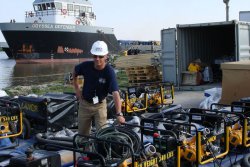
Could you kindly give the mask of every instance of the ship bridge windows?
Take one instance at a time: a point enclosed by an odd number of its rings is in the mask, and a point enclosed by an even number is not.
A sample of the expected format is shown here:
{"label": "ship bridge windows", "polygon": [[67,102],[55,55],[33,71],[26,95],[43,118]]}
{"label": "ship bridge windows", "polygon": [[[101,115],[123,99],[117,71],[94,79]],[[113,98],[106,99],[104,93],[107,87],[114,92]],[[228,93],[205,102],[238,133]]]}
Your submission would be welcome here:
{"label": "ship bridge windows", "polygon": [[58,10],[62,10],[62,3],[56,2],[55,3],[55,8]]}
{"label": "ship bridge windows", "polygon": [[67,10],[69,11],[73,11],[74,9],[73,8],[73,4],[67,4]]}
{"label": "ship bridge windows", "polygon": [[45,3],[41,4],[35,4],[33,5],[34,9],[34,11],[39,11],[48,10],[55,9],[55,4],[53,3]]}
{"label": "ship bridge windows", "polygon": [[42,6],[42,10],[47,10],[46,4],[43,3]]}
{"label": "ship bridge windows", "polygon": [[50,3],[46,3],[46,8],[49,10],[53,9],[51,8],[51,4]]}
{"label": "ship bridge windows", "polygon": [[86,6],[80,6],[80,13],[85,12],[86,12]]}
{"label": "ship bridge windows", "polygon": [[[74,10],[75,12],[84,13],[84,12],[92,12],[92,8],[91,7],[87,7],[88,6],[74,5]],[[68,9],[69,9],[69,6],[68,6]],[[68,4],[69,5],[69,4]]]}
{"label": "ship bridge windows", "polygon": [[38,10],[38,5],[33,5],[34,11],[38,11],[39,9]]}
{"label": "ship bridge windows", "polygon": [[35,11],[39,11],[46,10],[46,4],[36,4],[35,6],[34,4],[34,9]]}
{"label": "ship bridge windows", "polygon": [[87,7],[87,12],[91,13],[92,11],[92,7]]}
{"label": "ship bridge windows", "polygon": [[51,3],[51,7],[52,9],[56,9],[55,6],[55,4],[53,3]]}
{"label": "ship bridge windows", "polygon": [[42,5],[40,4],[36,4],[38,5],[34,5],[35,12],[36,11],[42,11]]}
{"label": "ship bridge windows", "polygon": [[78,5],[74,5],[74,10],[78,12],[80,10],[80,6]]}

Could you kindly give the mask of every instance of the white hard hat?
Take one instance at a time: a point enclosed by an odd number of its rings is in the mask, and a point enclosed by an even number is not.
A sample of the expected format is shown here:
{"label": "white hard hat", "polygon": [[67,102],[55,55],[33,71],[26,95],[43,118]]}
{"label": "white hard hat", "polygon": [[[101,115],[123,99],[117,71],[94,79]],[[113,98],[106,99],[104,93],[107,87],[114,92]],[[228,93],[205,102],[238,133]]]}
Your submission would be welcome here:
{"label": "white hard hat", "polygon": [[93,43],[92,47],[90,53],[91,51],[91,54],[99,56],[104,56],[108,54],[108,49],[107,44],[103,41],[97,41]]}

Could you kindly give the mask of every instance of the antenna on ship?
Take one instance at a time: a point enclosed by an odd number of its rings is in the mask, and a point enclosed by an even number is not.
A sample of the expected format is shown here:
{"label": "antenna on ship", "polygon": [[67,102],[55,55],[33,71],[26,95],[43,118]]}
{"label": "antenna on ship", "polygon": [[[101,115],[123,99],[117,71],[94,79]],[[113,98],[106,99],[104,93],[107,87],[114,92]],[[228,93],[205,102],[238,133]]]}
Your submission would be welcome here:
{"label": "antenna on ship", "polygon": [[229,0],[223,0],[223,1],[226,5],[226,21],[229,21]]}

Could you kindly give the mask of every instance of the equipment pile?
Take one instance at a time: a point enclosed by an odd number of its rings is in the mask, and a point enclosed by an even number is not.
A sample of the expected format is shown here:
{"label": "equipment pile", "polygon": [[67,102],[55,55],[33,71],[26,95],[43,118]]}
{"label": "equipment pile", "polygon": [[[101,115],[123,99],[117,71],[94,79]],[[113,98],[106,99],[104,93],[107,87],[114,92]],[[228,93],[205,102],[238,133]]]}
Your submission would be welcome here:
{"label": "equipment pile", "polygon": [[[44,95],[43,100],[28,100],[28,97],[20,97],[17,99],[1,100],[1,134],[1,138],[8,138],[17,136],[26,131],[28,127],[22,126],[26,117],[30,121],[31,127],[36,128],[37,132],[32,132],[35,136],[36,141],[34,145],[36,149],[33,151],[26,151],[26,155],[20,155],[9,158],[9,165],[12,166],[26,162],[26,166],[32,163],[40,164],[44,159],[48,159],[48,165],[58,161],[59,156],[58,151],[63,150],[68,150],[72,152],[73,159],[71,165],[78,167],[97,166],[111,167],[115,166],[122,167],[154,167],[158,166],[167,167],[201,166],[205,165],[212,166],[231,166],[236,164],[244,166],[250,166],[249,160],[250,156],[249,152],[250,140],[249,132],[250,100],[246,98],[234,102],[230,105],[226,105],[217,103],[213,103],[209,109],[193,108],[186,109],[179,105],[174,105],[174,89],[171,83],[158,82],[160,83],[148,83],[138,86],[130,86],[125,91],[121,91],[123,114],[126,120],[126,124],[118,125],[114,116],[114,103],[111,99],[107,99],[108,103],[109,119],[107,124],[98,130],[93,127],[91,136],[86,136],[80,135],[74,132],[77,115],[77,107],[78,103],[74,95],[70,94],[64,94],[60,95],[50,94]],[[13,130],[10,124],[14,124],[17,128]],[[36,157],[37,154],[44,155],[39,158]]]}

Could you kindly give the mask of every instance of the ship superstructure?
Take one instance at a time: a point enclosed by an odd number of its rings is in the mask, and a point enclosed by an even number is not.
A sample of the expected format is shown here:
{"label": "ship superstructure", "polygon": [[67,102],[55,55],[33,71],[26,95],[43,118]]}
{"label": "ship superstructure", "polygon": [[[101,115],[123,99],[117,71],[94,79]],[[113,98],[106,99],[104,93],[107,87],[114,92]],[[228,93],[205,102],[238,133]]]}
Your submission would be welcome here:
{"label": "ship superstructure", "polygon": [[86,25],[93,26],[96,19],[96,17],[93,11],[93,9],[92,5],[90,1],[84,0],[67,0],[69,1],[58,0],[54,1],[50,0],[35,0],[33,4],[34,11],[26,11],[25,16],[25,22],[28,23],[46,23],[65,24]]}
{"label": "ship superstructure", "polygon": [[91,57],[90,50],[92,44],[97,40],[104,40],[108,45],[110,53],[113,54],[120,52],[120,47],[114,33],[113,28],[93,26],[97,17],[94,15],[92,4],[87,0],[35,0],[33,4],[34,10],[25,12],[25,23],[19,23],[15,22],[9,23],[0,23],[1,30],[9,46],[8,56],[14,58],[17,63],[28,63],[63,62],[79,62],[87,59]]}

